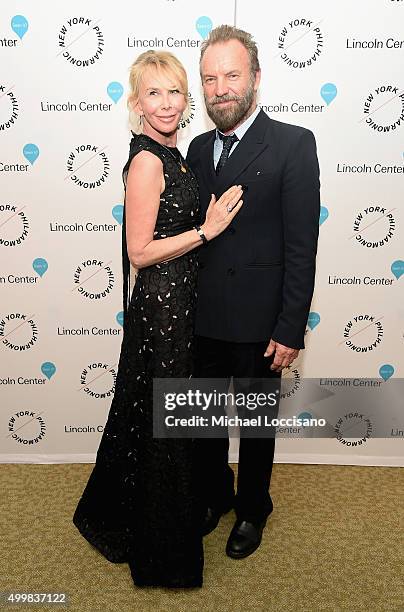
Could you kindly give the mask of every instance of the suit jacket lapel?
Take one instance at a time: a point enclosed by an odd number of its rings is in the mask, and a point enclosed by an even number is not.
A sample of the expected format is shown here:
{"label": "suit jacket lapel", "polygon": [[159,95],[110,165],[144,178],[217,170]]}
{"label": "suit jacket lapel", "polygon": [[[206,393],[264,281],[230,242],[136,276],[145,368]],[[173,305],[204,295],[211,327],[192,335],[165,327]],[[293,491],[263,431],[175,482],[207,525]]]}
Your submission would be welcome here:
{"label": "suit jacket lapel", "polygon": [[246,132],[228,159],[219,176],[215,176],[218,188],[218,192],[223,193],[230,185],[234,184],[237,178],[265,149],[268,145],[265,141],[265,133],[269,123],[269,119],[262,109],[252,124]]}

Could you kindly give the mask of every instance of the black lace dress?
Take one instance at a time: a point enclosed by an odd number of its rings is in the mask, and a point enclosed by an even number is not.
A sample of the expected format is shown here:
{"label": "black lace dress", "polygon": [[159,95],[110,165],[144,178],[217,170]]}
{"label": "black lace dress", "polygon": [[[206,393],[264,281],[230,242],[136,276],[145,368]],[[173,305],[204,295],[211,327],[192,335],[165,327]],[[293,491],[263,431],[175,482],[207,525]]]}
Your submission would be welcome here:
{"label": "black lace dress", "polygon": [[[192,375],[194,309],[196,297],[196,252],[192,251],[175,259],[140,269],[131,298],[129,294],[129,260],[127,255],[125,217],[122,232],[122,249],[124,276],[124,328],[114,396],[96,457],[96,463],[74,514],[73,522],[83,536],[111,562],[128,562],[134,583],[139,586],[186,587],[202,586],[203,556],[201,525],[203,510],[200,498],[195,443],[194,439],[157,439],[152,436],[152,401],[153,377],[188,377]],[[167,148],[145,135],[134,135],[130,145],[129,159],[123,170],[124,185],[131,160],[140,151],[147,150],[159,157],[163,164],[165,189],[160,198],[160,205],[154,233],[155,240],[175,235],[193,228],[198,216],[198,191],[196,178],[184,161],[185,173],[181,169],[181,155],[177,148]]]}

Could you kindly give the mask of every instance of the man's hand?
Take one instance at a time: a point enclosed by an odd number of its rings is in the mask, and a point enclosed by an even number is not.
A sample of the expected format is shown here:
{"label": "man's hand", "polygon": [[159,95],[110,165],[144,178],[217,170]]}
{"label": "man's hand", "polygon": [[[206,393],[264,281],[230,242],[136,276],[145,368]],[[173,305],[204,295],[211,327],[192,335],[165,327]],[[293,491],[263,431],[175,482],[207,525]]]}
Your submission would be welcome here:
{"label": "man's hand", "polygon": [[281,372],[285,368],[289,367],[293,361],[297,358],[299,353],[299,349],[290,348],[282,344],[271,339],[269,344],[264,354],[264,357],[269,357],[275,352],[273,362],[270,367],[270,369],[277,372]]}

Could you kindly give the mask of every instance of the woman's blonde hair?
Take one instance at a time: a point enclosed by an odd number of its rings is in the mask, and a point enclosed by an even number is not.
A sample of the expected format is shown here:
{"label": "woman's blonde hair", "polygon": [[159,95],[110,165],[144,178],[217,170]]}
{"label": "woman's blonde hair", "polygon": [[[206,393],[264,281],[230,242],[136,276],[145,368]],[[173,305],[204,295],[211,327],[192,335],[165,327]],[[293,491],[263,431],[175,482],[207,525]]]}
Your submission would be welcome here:
{"label": "woman's blonde hair", "polygon": [[129,112],[129,120],[132,130],[137,133],[141,132],[142,128],[142,124],[140,118],[133,109],[139,98],[141,81],[145,72],[150,68],[154,68],[159,76],[172,78],[176,81],[181,92],[184,95],[187,106],[189,102],[187,74],[184,67],[177,57],[170,52],[149,50],[139,55],[131,66],[129,78],[130,92],[127,101],[127,105]]}

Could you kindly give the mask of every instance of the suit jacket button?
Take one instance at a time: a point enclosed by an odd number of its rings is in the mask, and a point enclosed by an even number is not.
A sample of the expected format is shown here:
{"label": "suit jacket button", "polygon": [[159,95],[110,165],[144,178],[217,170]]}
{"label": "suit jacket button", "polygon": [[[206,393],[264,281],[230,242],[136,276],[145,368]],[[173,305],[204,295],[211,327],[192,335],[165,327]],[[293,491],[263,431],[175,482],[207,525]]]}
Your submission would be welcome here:
{"label": "suit jacket button", "polygon": [[227,271],[229,275],[234,275],[235,271],[233,268],[229,268]]}

